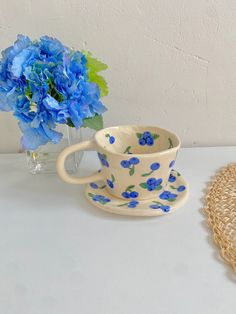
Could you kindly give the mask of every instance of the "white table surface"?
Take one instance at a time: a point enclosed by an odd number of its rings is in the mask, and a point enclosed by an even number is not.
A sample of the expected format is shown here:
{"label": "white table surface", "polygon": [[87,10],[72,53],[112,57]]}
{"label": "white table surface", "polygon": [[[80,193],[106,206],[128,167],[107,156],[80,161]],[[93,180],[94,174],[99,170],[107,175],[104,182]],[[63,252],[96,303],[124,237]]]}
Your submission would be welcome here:
{"label": "white table surface", "polygon": [[[25,166],[25,156],[20,154],[0,155],[0,314],[173,314],[223,314],[236,314],[236,281],[233,273],[219,257],[217,249],[212,242],[209,231],[205,224],[206,219],[201,211],[205,185],[218,168],[236,160],[236,147],[224,148],[205,148],[181,149],[176,166],[189,182],[191,189],[191,193],[188,203],[174,213],[163,217],[145,218],[132,218],[119,216],[103,212],[88,203],[83,194],[84,187],[69,185],[63,182],[55,175],[41,175],[33,176],[27,173]],[[84,157],[81,166],[83,174],[97,169],[98,163],[93,152],[87,152]]]}

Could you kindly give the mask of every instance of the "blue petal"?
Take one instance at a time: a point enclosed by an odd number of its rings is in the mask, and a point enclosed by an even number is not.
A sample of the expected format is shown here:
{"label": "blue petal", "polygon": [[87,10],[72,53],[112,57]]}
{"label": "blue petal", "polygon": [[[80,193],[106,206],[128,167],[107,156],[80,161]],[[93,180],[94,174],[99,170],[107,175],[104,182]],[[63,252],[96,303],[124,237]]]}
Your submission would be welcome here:
{"label": "blue petal", "polygon": [[61,135],[63,134],[51,129],[44,123],[43,122],[42,127],[45,132],[46,136],[48,136],[49,140],[56,144],[56,143],[60,142],[60,139],[61,141],[63,135]]}
{"label": "blue petal", "polygon": [[23,133],[23,135],[21,139],[21,142],[22,146],[24,149],[33,150],[37,149],[40,145],[44,145],[50,140],[46,137],[42,136],[42,134],[40,134],[38,129],[31,128],[28,124],[23,123],[19,123],[19,125]]}
{"label": "blue petal", "polygon": [[65,107],[66,106],[59,103],[59,102],[49,95],[47,95],[47,96],[43,101],[44,106],[50,110],[51,109],[59,110]]}
{"label": "blue petal", "polygon": [[12,62],[11,70],[13,74],[16,78],[18,78],[22,75],[23,71],[28,65],[30,61],[36,58],[38,52],[38,48],[34,47],[29,47],[29,48],[22,50],[20,53],[15,56]]}

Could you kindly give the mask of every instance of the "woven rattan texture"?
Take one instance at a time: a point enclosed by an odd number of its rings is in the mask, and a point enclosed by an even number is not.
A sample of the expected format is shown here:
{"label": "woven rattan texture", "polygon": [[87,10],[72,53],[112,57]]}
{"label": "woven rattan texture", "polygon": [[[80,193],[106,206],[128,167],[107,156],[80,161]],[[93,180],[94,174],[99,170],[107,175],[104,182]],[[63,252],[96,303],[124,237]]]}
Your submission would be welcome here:
{"label": "woven rattan texture", "polygon": [[231,164],[224,168],[219,171],[213,179],[209,186],[205,200],[205,206],[204,210],[208,217],[208,222],[213,234],[214,239],[217,245],[219,246],[222,257],[232,266],[236,273],[236,164]]}

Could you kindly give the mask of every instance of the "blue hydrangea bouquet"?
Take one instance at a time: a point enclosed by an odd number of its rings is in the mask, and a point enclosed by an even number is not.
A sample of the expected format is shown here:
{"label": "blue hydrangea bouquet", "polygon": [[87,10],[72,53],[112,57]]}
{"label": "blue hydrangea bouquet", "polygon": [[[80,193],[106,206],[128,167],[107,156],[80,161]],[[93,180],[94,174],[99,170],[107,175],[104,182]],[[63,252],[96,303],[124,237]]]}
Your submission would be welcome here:
{"label": "blue hydrangea bouquet", "polygon": [[102,114],[107,110],[100,98],[108,94],[108,88],[106,82],[102,76],[98,73],[103,70],[107,69],[107,65],[92,57],[91,53],[72,49],[65,46],[58,40],[47,36],[42,36],[39,40],[33,41],[28,36],[18,35],[17,39],[13,45],[2,52],[2,57],[0,61],[0,110],[5,111],[11,111],[19,122],[19,126],[23,134],[21,141],[23,148],[27,150],[35,150],[40,146],[49,143],[59,143],[62,138],[62,134],[56,130],[57,124],[64,124],[74,128],[87,127],[97,130],[103,127]]}

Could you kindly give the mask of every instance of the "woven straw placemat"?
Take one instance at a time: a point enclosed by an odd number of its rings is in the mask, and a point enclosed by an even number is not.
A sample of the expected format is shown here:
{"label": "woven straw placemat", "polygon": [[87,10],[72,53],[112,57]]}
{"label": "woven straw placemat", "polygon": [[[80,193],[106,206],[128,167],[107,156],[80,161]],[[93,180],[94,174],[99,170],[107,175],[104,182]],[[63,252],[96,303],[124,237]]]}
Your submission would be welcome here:
{"label": "woven straw placemat", "polygon": [[216,243],[220,247],[220,252],[225,261],[227,261],[233,268],[236,273],[236,164],[231,164],[227,166],[219,170],[219,171],[213,179],[208,188],[205,199],[205,204],[204,211],[208,217],[208,221],[209,225],[212,230],[213,236]]}

